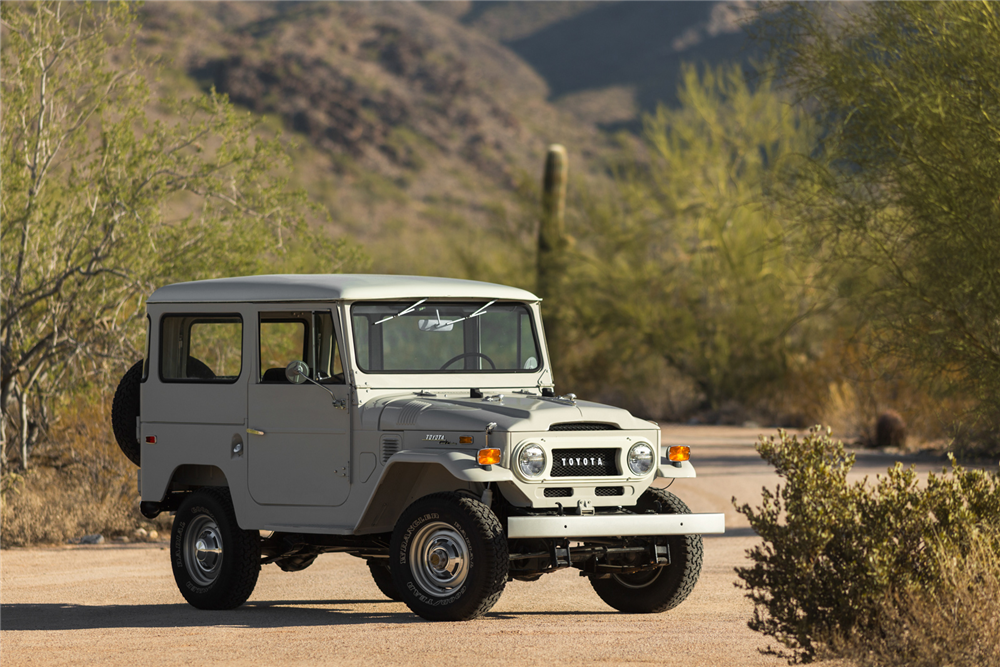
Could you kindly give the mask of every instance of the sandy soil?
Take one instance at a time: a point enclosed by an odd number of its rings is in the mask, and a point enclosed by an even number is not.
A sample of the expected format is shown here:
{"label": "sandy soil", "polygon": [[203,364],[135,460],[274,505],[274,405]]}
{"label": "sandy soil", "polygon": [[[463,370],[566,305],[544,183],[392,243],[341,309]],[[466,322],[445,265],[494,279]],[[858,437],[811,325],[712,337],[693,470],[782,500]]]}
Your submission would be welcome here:
{"label": "sandy soil", "polygon": [[[690,445],[699,479],[676,481],[671,488],[697,512],[726,512],[727,535],[705,538],[705,564],[696,591],[678,609],[659,615],[624,615],[607,608],[575,570],[560,571],[532,583],[511,581],[500,601],[484,619],[466,623],[430,623],[413,616],[403,604],[385,600],[370,579],[363,561],[342,554],[325,555],[306,571],[288,574],[267,565],[247,605],[228,612],[199,611],[187,605],[175,588],[165,544],[78,546],[5,550],[0,557],[0,660],[6,665],[126,665],[264,663],[287,665],[343,664],[534,665],[644,664],[722,667],[732,665],[783,665],[784,661],[759,653],[768,642],[746,628],[752,607],[735,586],[734,568],[745,562],[745,551],[757,541],[744,519],[733,510],[731,499],[756,503],[762,485],[774,486],[777,479],[751,448],[759,430],[739,428],[664,427],[664,442]],[[883,472],[893,457],[862,453],[855,473],[859,476]],[[940,469],[940,462],[917,463],[921,471]]]}

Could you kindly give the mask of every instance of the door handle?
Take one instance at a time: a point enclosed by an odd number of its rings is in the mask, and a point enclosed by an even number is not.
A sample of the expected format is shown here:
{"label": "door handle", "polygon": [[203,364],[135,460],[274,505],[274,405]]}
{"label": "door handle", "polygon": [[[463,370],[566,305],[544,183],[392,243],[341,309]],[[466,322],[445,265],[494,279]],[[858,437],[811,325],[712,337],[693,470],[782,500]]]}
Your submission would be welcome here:
{"label": "door handle", "polygon": [[265,435],[264,431],[251,428],[248,427],[246,430],[247,434],[262,436]]}

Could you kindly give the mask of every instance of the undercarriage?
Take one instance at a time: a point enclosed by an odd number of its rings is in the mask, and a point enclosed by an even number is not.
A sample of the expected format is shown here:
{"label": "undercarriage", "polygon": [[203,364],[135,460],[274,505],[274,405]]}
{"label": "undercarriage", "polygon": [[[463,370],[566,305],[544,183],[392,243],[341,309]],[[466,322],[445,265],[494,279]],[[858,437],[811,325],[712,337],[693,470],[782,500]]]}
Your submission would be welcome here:
{"label": "undercarriage", "polygon": [[[577,540],[560,538],[542,539],[514,539],[508,541],[508,580],[535,581],[543,574],[570,567],[578,568],[582,575],[603,578],[613,574],[632,574],[656,569],[671,564],[669,538],[656,536],[616,537]],[[262,539],[262,564],[276,563],[283,571],[299,571],[311,565],[321,553],[345,553],[368,560],[389,561],[391,534],[351,536],[275,532]],[[556,512],[532,512],[513,507],[501,500],[492,505],[503,524],[510,514],[549,516]],[[602,514],[633,514],[622,507],[598,512]]]}

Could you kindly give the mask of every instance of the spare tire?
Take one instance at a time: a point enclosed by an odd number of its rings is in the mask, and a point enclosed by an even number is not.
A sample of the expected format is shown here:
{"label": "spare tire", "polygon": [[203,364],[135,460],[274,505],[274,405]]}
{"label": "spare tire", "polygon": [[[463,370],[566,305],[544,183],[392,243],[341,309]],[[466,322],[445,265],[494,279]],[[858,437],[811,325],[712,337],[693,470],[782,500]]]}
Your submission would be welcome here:
{"label": "spare tire", "polygon": [[137,435],[137,419],[140,414],[140,387],[143,369],[143,361],[139,360],[124,375],[119,383],[113,399],[111,419],[114,435],[119,446],[126,457],[136,465],[140,466],[140,445]]}

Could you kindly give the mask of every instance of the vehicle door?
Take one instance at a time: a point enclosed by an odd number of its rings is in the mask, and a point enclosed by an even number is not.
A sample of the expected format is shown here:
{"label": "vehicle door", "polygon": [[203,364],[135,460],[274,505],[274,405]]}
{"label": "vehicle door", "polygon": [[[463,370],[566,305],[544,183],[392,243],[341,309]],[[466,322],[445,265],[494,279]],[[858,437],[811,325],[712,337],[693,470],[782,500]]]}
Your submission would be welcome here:
{"label": "vehicle door", "polygon": [[239,502],[243,485],[236,482],[245,477],[245,461],[241,452],[245,436],[247,378],[252,374],[247,352],[252,349],[247,329],[255,329],[255,314],[251,308],[234,304],[222,306],[192,304],[169,309],[156,305],[151,308],[152,325],[159,331],[150,348],[148,374],[141,393],[142,439],[142,487],[154,490],[163,489],[179,465],[198,465],[223,471],[225,479],[211,475],[199,481],[206,485],[224,485],[228,482],[234,487],[234,501]]}
{"label": "vehicle door", "polygon": [[[262,305],[258,317],[256,374],[249,382],[247,394],[247,430],[248,484],[251,497],[260,505],[334,506],[344,503],[350,493],[350,435],[349,388],[345,382],[341,353],[342,347],[333,309],[288,309],[287,305],[270,309]],[[285,369],[290,362],[302,360],[307,364],[310,381],[295,385],[286,378]]]}

